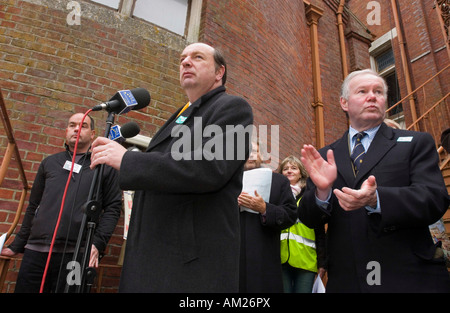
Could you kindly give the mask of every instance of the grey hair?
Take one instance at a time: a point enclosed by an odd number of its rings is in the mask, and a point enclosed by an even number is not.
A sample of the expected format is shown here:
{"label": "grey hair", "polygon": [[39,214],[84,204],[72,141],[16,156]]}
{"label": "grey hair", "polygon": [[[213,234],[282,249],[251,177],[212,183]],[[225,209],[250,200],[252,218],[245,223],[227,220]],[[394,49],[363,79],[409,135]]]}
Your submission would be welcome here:
{"label": "grey hair", "polygon": [[351,80],[356,77],[361,75],[368,74],[375,76],[381,79],[382,80],[384,92],[383,93],[385,98],[387,98],[388,87],[384,78],[380,76],[377,72],[371,69],[362,69],[364,70],[359,70],[352,72],[349,74],[347,76],[344,80],[344,81],[341,87],[341,97],[346,100],[348,100],[349,94],[349,85]]}

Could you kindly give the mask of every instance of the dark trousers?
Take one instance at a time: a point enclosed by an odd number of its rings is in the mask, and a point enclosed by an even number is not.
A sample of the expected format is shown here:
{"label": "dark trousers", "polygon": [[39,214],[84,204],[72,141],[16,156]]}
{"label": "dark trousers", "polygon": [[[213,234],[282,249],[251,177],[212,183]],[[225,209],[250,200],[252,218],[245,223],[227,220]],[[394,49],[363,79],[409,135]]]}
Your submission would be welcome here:
{"label": "dark trousers", "polygon": [[288,263],[282,264],[283,284],[285,293],[311,293],[315,278],[316,273],[306,270],[290,266]]}
{"label": "dark trousers", "polygon": [[[36,293],[40,292],[41,284],[43,277],[45,268],[47,261],[48,253],[39,252],[27,249],[25,249],[15,288],[15,293]],[[43,292],[47,293],[54,292],[64,292],[66,284],[66,278],[69,271],[67,267],[68,262],[72,261],[73,254],[53,253],[52,254],[47,272]]]}

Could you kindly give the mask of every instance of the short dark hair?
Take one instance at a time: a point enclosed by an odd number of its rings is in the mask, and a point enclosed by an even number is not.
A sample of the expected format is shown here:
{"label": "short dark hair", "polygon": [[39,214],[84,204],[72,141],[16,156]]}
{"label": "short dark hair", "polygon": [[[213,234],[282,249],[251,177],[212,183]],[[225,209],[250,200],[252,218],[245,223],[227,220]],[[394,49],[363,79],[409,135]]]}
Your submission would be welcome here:
{"label": "short dark hair", "polygon": [[214,49],[214,59],[216,66],[216,70],[217,70],[222,66],[224,66],[225,70],[224,74],[222,78],[222,85],[225,85],[227,77],[227,67],[225,59],[222,52],[220,50],[216,49]]}
{"label": "short dark hair", "polygon": [[87,118],[88,116],[91,122],[91,130],[95,130],[95,123],[93,118],[92,118],[88,113]]}

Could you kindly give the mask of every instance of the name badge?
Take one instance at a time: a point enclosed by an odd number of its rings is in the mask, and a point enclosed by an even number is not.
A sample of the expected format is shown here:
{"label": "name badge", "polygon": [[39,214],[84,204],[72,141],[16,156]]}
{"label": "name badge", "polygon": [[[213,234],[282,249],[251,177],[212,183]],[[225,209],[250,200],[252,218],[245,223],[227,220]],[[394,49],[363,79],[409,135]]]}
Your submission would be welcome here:
{"label": "name badge", "polygon": [[[70,161],[66,161],[63,167],[65,169],[69,171],[70,171],[72,166],[72,162]],[[73,172],[78,173],[79,173],[82,167],[82,166],[76,163],[74,165]]]}
{"label": "name badge", "polygon": [[405,137],[399,137],[397,140],[397,142],[411,142],[413,138],[413,136],[407,136]]}
{"label": "name badge", "polygon": [[178,124],[183,124],[187,118],[188,117],[180,116],[179,116],[177,120],[175,122]]}

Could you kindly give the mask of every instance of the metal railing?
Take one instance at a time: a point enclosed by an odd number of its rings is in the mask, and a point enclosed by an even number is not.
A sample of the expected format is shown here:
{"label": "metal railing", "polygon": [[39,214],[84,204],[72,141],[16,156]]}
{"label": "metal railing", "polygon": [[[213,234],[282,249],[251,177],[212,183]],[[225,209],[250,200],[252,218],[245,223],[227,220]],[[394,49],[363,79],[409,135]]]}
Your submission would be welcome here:
{"label": "metal railing", "polygon": [[[16,142],[15,141],[12,129],[1,89],[0,90],[0,115],[6,134],[8,142],[4,156],[0,168],[0,186],[2,186],[11,160],[14,158],[17,164],[20,178],[23,187],[17,210],[14,219],[7,232],[5,242],[11,236],[17,225],[21,216],[27,193],[30,188],[28,184],[24,169]],[[0,291],[1,293],[9,266],[10,258],[1,256],[0,259]]]}
{"label": "metal railing", "polygon": [[[431,133],[436,143],[437,150],[440,146],[438,145],[441,133],[445,129],[449,127],[449,125],[443,125],[441,121],[447,121],[450,116],[450,107],[447,102],[450,94],[448,91],[444,96],[437,100],[436,97],[430,102],[434,103],[419,117],[406,127],[408,130],[413,128]],[[389,108],[385,113],[388,113],[401,104],[403,101],[421,97],[422,108],[427,108],[427,95],[426,88],[441,75],[449,75],[446,71],[450,68],[450,64],[449,64],[418,87]],[[444,77],[442,81],[448,81],[448,78]],[[435,131],[439,129],[439,133]]]}
{"label": "metal railing", "polygon": [[19,203],[18,209],[16,212],[14,220],[9,229],[7,233],[7,239],[10,237],[16,226],[20,218],[27,193],[30,188],[29,184],[28,184],[21,158],[17,145],[15,141],[12,129],[4,101],[1,89],[0,90],[0,116],[7,136],[8,142],[4,158],[0,167],[0,186],[2,186],[5,177],[11,160],[13,156],[17,164],[18,169],[21,182],[23,187],[22,192]]}

